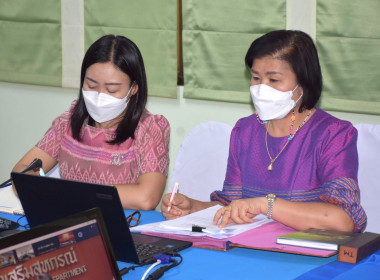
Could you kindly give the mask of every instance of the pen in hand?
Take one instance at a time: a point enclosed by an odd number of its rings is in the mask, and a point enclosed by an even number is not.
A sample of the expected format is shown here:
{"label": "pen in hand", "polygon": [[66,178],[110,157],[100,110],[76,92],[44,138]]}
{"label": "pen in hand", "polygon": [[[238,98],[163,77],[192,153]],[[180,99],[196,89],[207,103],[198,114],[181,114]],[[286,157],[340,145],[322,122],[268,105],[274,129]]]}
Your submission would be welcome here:
{"label": "pen in hand", "polygon": [[168,205],[167,211],[169,212],[171,208],[171,202],[173,201],[174,197],[178,190],[179,185],[178,182],[176,182],[173,188],[169,202],[169,207]]}

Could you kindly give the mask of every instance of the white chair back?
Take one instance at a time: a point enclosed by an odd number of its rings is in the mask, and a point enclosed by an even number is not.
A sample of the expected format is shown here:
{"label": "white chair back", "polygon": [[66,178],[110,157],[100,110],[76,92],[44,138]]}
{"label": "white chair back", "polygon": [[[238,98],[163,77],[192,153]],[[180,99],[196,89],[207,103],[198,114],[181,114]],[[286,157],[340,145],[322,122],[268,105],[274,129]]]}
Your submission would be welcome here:
{"label": "white chair back", "polygon": [[45,175],[49,177],[60,178],[59,168],[59,164],[57,164]]}
{"label": "white chair back", "polygon": [[215,190],[221,190],[224,182],[226,171],[229,147],[229,142],[232,126],[225,123],[213,121],[209,121],[198,125],[190,131],[182,143],[177,155],[173,171],[169,185],[169,191],[171,191],[176,181],[179,183],[179,192],[192,198],[204,201],[209,201],[211,192]]}
{"label": "white chair back", "polygon": [[357,145],[359,157],[359,164],[358,181],[361,192],[361,203],[367,215],[368,220],[367,223],[366,231],[380,233],[380,167],[376,165],[380,163],[380,125],[370,124],[357,124],[356,127],[358,131],[358,141]]}

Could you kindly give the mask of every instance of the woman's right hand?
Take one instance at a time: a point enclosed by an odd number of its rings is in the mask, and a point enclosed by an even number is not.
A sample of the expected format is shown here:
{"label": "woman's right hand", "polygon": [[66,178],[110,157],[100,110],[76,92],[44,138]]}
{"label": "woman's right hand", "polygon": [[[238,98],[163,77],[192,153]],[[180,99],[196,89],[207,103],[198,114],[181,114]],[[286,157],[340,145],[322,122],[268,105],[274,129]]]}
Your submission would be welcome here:
{"label": "woman's right hand", "polygon": [[[171,193],[168,193],[163,197],[161,207],[161,211],[164,217],[169,220],[169,219],[173,219],[187,215],[191,213],[192,207],[192,199],[182,194],[178,193],[176,193],[172,202],[170,202]],[[169,206],[170,210],[168,211]]]}

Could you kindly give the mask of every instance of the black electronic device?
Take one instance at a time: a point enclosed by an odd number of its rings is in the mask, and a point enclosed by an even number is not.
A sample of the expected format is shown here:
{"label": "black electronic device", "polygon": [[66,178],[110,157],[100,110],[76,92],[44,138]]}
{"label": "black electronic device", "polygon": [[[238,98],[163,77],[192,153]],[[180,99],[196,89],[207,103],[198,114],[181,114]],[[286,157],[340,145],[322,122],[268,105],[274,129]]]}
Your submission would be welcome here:
{"label": "black electronic device", "polygon": [[11,220],[4,218],[0,217],[0,232],[3,231],[10,230],[14,230],[18,228],[19,226],[19,224]]}
{"label": "black electronic device", "polygon": [[95,208],[80,212],[62,219],[56,220],[10,236],[0,239],[0,271],[1,279],[10,279],[17,274],[17,279],[67,279],[67,275],[75,275],[76,279],[116,279],[121,280],[121,278],[101,212],[98,208]]}
{"label": "black electronic device", "polygon": [[[191,246],[192,242],[152,236],[130,232],[123,208],[117,190],[115,186],[96,184],[28,174],[18,173],[12,173],[12,178],[27,219],[30,226],[32,227],[59,219],[72,214],[92,208],[97,207],[101,209],[111,242],[117,259],[121,261],[141,264],[152,261],[154,255],[162,253],[179,251]],[[141,247],[143,251],[151,254],[143,256],[139,254]],[[144,250],[147,245],[150,249]],[[159,247],[160,251],[154,251]]]}
{"label": "black electronic device", "polygon": [[[29,165],[26,169],[25,169],[20,173],[25,173],[29,171],[34,169],[41,168],[42,166],[42,160],[38,158],[35,158]],[[0,188],[2,188],[8,186],[12,180],[12,178],[11,178],[0,184]]]}

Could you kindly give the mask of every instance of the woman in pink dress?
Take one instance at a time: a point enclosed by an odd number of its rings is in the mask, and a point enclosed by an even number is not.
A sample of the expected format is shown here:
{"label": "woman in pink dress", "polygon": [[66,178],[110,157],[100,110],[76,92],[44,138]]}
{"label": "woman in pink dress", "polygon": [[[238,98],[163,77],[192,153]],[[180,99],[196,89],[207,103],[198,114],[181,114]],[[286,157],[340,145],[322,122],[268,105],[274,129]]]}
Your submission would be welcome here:
{"label": "woman in pink dress", "polygon": [[143,59],[137,46],[130,40],[122,36],[106,35],[94,42],[87,51],[82,63],[79,96],[71,105],[69,109],[54,120],[51,126],[42,138],[15,166],[13,171],[20,172],[36,158],[42,159],[42,168],[46,173],[58,163],[61,178],[117,186],[123,208],[149,210],[153,209],[158,205],[165,187],[169,161],[168,151],[169,147],[170,127],[166,118],[161,115],[153,115],[145,108],[147,99],[147,83]]}

